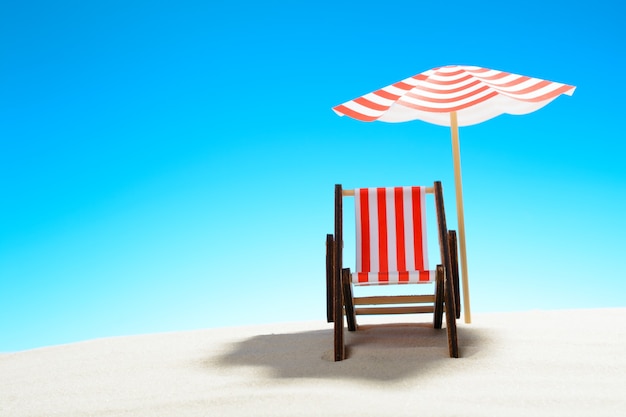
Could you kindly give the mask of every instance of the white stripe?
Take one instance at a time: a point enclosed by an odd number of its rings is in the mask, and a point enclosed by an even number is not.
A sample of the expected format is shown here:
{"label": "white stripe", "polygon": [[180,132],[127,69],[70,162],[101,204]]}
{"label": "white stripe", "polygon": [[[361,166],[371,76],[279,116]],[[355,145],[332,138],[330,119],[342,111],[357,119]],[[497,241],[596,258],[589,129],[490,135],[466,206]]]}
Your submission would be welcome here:
{"label": "white stripe", "polygon": [[388,247],[387,255],[388,259],[388,271],[398,271],[397,260],[397,247],[396,224],[395,199],[394,198],[394,188],[386,188],[385,192],[386,196],[387,233]]}
{"label": "white stripe", "polygon": [[[428,256],[427,237],[427,232],[426,227],[427,229],[426,216],[426,207],[425,188],[420,186],[420,198],[422,210],[421,211],[422,235],[422,254],[423,258],[424,270],[429,270]],[[444,241],[447,241],[447,237],[444,237]]]}
{"label": "white stripe", "polygon": [[413,210],[411,194],[411,187],[403,187],[404,218],[405,244],[405,251],[406,267],[408,271],[415,270],[414,245],[413,220],[412,214]]}
{"label": "white stripe", "polygon": [[377,195],[375,187],[368,189],[369,215],[370,237],[370,271],[375,272],[379,272],[379,262],[378,247],[379,243],[378,234],[378,216]]}
{"label": "white stripe", "polygon": [[362,235],[360,209],[360,194],[359,189],[355,189],[355,209],[356,231],[356,271],[362,271]]}

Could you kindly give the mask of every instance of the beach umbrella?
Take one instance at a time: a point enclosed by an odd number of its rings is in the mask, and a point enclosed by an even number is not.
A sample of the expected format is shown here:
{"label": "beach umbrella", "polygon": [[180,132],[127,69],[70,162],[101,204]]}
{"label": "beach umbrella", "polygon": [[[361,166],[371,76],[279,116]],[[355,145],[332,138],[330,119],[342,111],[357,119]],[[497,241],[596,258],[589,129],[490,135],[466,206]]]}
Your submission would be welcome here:
{"label": "beach umbrella", "polygon": [[465,322],[471,322],[463,205],[460,154],[458,127],[477,124],[505,113],[516,115],[528,114],[543,107],[562,94],[572,95],[575,90],[574,86],[506,72],[473,66],[451,65],[429,70],[337,106],[332,109],[340,116],[347,116],[362,121],[401,122],[419,120],[451,128],[453,160],[457,206],[457,211]]}

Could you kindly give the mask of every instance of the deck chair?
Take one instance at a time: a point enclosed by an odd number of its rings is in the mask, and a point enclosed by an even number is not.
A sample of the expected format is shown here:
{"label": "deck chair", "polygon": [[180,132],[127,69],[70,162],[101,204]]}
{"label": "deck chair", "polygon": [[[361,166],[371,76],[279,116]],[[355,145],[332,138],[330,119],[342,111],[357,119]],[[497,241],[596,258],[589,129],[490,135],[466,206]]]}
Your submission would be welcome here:
{"label": "deck chair", "polygon": [[[411,187],[365,188],[345,191],[340,184],[335,186],[335,232],[327,235],[326,271],[327,281],[327,322],[334,322],[334,361],[345,360],[344,327],[344,315],[346,316],[348,331],[357,331],[356,315],[433,313],[433,326],[441,330],[445,311],[449,356],[459,357],[456,329],[456,320],[460,315],[456,232],[447,230],[441,182],[435,182],[433,187]],[[354,197],[356,228],[356,268],[353,273],[349,268],[343,268],[343,201],[344,197]],[[353,297],[352,285],[434,284],[434,294],[418,295],[397,295]],[[428,264],[426,230],[426,193],[434,195],[442,264],[430,269]]]}

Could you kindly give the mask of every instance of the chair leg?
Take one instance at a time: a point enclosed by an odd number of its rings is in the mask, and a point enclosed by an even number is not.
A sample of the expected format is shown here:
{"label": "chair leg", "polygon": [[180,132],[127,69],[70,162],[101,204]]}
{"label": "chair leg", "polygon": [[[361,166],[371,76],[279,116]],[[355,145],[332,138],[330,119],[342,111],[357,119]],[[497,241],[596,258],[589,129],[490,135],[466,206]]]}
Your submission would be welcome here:
{"label": "chair leg", "polygon": [[341,280],[343,275],[341,270],[343,262],[342,250],[343,240],[342,234],[343,234],[342,226],[343,222],[342,195],[342,188],[340,184],[335,184],[335,229],[333,247],[333,310],[334,332],[334,357],[335,361],[340,361],[344,359],[345,355],[345,348],[343,336],[343,300]]}
{"label": "chair leg", "polygon": [[334,338],[334,361],[342,361],[345,357],[344,333],[343,310],[343,298],[341,280],[341,273],[338,269],[336,264],[333,273],[333,304]]}
{"label": "chair leg", "polygon": [[445,299],[446,321],[449,351],[450,357],[457,358],[459,357],[456,322],[456,316],[455,307],[453,279],[451,279],[450,274],[446,274],[445,281]]}
{"label": "chair leg", "polygon": [[443,194],[441,182],[437,181],[434,184],[436,208],[438,222],[441,257],[445,271],[444,275],[446,324],[448,336],[449,353],[451,357],[459,357],[456,326],[456,307],[453,271],[453,263],[450,253],[450,236],[447,229],[445,217],[445,211],[443,201]]}
{"label": "chair leg", "polygon": [[460,320],[461,312],[460,289],[459,278],[458,257],[456,232],[453,230],[448,230],[448,240],[450,251],[450,255],[452,266],[452,273],[454,289],[455,302],[456,314],[456,318]]}
{"label": "chair leg", "polygon": [[346,268],[342,270],[342,277],[343,293],[347,325],[349,331],[356,331],[356,319],[354,305],[354,299],[353,297],[350,279],[350,269]]}
{"label": "chair leg", "polygon": [[333,250],[334,246],[334,238],[332,234],[327,234],[326,239],[326,276],[327,320],[328,323],[333,322],[334,318],[334,314],[333,295],[334,291],[333,272],[334,268],[333,264],[334,256]]}
{"label": "chair leg", "polygon": [[435,296],[434,314],[433,323],[435,329],[441,329],[442,327],[443,316],[444,308],[444,270],[442,265],[438,265],[436,271]]}
{"label": "chair leg", "polygon": [[335,318],[334,323],[334,361],[343,361],[345,354],[345,350],[343,338],[343,314],[340,319]]}

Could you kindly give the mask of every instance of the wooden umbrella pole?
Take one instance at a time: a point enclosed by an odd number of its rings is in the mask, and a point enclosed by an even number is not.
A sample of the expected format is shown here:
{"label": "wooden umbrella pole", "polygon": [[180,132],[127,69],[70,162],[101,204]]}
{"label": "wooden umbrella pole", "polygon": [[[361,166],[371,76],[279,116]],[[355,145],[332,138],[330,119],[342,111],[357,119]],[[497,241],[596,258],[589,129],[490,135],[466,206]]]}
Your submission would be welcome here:
{"label": "wooden umbrella pole", "polygon": [[465,323],[471,323],[471,316],[469,290],[469,284],[467,262],[464,217],[462,190],[460,152],[457,113],[451,111],[450,116],[452,140],[452,146],[455,181],[456,196],[460,254],[460,258],[462,277],[464,316]]}

